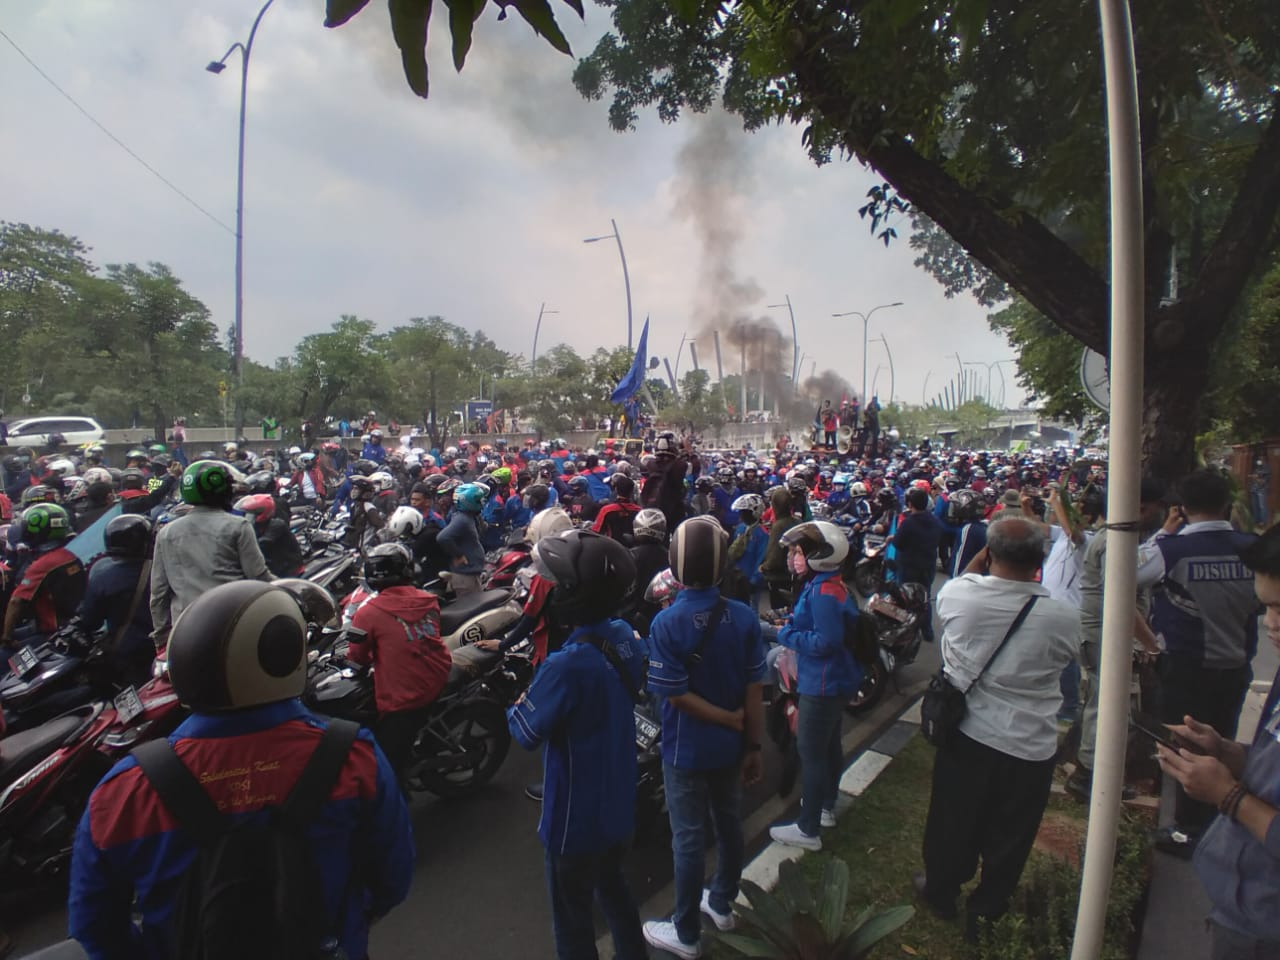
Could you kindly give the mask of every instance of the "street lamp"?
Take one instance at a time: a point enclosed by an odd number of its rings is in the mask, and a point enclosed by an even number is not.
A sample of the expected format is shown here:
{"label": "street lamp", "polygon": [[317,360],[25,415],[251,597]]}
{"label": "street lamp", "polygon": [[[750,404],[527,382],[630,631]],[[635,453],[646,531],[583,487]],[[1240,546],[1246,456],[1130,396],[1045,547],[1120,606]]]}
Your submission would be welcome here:
{"label": "street lamp", "polygon": [[687,338],[687,331],[681,334],[682,336],[675,363],[675,376],[678,378],[680,364],[685,344],[688,343],[690,347],[691,355],[693,350],[693,346],[697,341]]}
{"label": "street lamp", "polygon": [[777,309],[785,307],[789,313],[793,338],[793,359],[791,377],[793,385],[793,396],[796,392],[799,367],[799,357],[797,327],[793,308],[788,294],[785,294],[785,303],[766,305],[771,309]]}
{"label": "street lamp", "polygon": [[558,314],[559,310],[547,310],[545,302],[541,304],[535,327],[530,364],[530,372],[534,374],[537,354],[537,346],[542,318],[547,314]]}
{"label": "street lamp", "polygon": [[583,243],[593,243],[612,238],[616,240],[623,272],[627,307],[627,346],[629,351],[632,347],[632,331],[633,325],[631,292],[628,269],[622,242],[615,220],[611,218],[612,233],[600,236],[584,238]]}
{"label": "street lamp", "polygon": [[903,306],[901,301],[876,306],[864,314],[858,311],[852,311],[831,314],[833,318],[841,318],[851,316],[857,316],[863,320],[864,327],[863,334],[862,401],[865,407],[869,399],[866,394],[867,366],[867,336],[869,319],[877,310]]}
{"label": "street lamp", "polygon": [[986,388],[986,402],[992,405],[992,382],[991,373],[993,368],[1000,373],[1002,383],[1001,406],[1004,404],[1005,384],[1004,374],[1000,368],[1000,364],[1016,362],[1010,358],[989,363],[985,363],[980,361],[963,361],[965,365],[977,366],[986,368],[988,373]]}
{"label": "street lamp", "polygon": [[[894,366],[891,351],[886,337],[883,334],[876,339],[883,344],[887,354],[890,374],[890,380],[889,403],[893,403],[895,387],[895,379]],[[873,395],[875,395],[874,384],[873,380]]]}
{"label": "street lamp", "polygon": [[256,32],[262,19],[274,0],[266,0],[253,22],[247,41],[242,44],[238,41],[232,44],[221,58],[208,64],[205,70],[217,76],[225,69],[227,60],[234,51],[239,50],[242,60],[238,139],[236,218],[234,343],[232,363],[232,373],[236,381],[235,414],[235,429],[237,438],[242,434],[244,425],[243,392],[243,215],[247,77],[251,52]]}

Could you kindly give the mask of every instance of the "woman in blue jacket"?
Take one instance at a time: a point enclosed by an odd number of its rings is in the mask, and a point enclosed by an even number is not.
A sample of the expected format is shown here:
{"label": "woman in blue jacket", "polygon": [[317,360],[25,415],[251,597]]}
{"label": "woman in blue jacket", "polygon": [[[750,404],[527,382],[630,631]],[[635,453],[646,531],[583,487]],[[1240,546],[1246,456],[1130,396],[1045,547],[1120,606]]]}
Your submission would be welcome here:
{"label": "woman in blue jacket", "polygon": [[795,576],[807,580],[794,609],[790,623],[779,632],[778,642],[797,651],[797,675],[800,698],[797,744],[802,766],[802,807],[796,823],[772,826],[770,836],[780,843],[815,851],[821,849],[820,826],[835,826],[834,810],[843,763],[841,730],[844,707],[862,681],[862,671],[843,641],[847,630],[851,630],[859,613],[838,573],[848,551],[848,540],[838,526],[822,520],[802,523],[785,533],[780,542],[788,552],[788,562]]}

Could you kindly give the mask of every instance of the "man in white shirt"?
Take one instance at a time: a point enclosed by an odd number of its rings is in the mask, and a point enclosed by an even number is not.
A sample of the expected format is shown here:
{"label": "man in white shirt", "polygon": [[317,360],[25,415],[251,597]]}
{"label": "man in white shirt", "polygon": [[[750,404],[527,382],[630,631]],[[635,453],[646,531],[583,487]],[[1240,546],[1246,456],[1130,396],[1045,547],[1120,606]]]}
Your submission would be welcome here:
{"label": "man in white shirt", "polygon": [[[1080,612],[1053,598],[1035,579],[1044,559],[1044,527],[1023,517],[1008,517],[990,524],[987,549],[971,566],[986,566],[989,574],[967,573],[943,586],[936,600],[942,628],[941,652],[946,675],[959,690],[967,690],[967,713],[956,736],[937,752],[923,850],[926,874],[914,877],[917,893],[932,910],[947,919],[955,915],[959,889],[974,876],[981,858],[982,879],[967,901],[967,937],[976,939],[981,921],[1002,916],[1030,853],[1050,791],[1057,748],[1056,716],[1062,699],[1058,682],[1062,670],[1079,653]],[[988,664],[1022,610],[1030,604],[1024,620],[992,663]]]}
{"label": "man in white shirt", "polygon": [[[1100,490],[1090,489],[1081,502],[1081,520],[1074,522],[1058,489],[1050,487],[1048,504],[1058,523],[1049,527],[1050,549],[1043,568],[1042,582],[1051,597],[1077,610],[1081,608],[1080,581],[1086,545],[1094,532],[1092,528],[1103,512],[1104,500]],[[1081,705],[1080,696],[1081,664],[1074,658],[1060,677],[1060,688],[1064,699],[1057,719],[1071,723],[1077,721]]]}

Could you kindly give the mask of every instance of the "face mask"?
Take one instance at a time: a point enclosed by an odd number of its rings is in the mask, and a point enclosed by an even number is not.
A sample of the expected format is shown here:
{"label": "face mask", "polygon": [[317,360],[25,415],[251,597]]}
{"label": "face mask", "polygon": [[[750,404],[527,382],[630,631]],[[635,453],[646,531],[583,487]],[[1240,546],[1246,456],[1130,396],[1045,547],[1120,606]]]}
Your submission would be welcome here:
{"label": "face mask", "polygon": [[795,551],[790,555],[789,564],[792,571],[796,576],[805,576],[808,572],[808,567],[806,558],[802,551]]}

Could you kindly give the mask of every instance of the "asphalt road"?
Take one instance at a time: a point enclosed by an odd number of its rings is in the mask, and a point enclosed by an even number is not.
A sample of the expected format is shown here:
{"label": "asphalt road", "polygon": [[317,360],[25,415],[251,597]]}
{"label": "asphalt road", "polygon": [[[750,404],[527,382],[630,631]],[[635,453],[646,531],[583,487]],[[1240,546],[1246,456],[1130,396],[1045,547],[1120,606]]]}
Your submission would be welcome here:
{"label": "asphalt road", "polygon": [[[417,798],[412,809],[417,855],[415,878],[408,899],[373,929],[370,956],[376,960],[396,960],[423,957],[465,957],[471,960],[554,960],[544,876],[543,853],[536,831],[540,807],[522,794],[526,784],[541,780],[541,755],[527,753],[514,744],[496,780],[468,802],[447,802],[428,797]],[[925,643],[916,662],[897,671],[897,690],[892,684],[878,707],[862,718],[845,717],[846,753],[872,738],[899,713],[910,692],[919,691],[938,665],[936,647]],[[639,842],[629,859],[627,873],[637,904],[665,912],[671,905],[666,889],[671,879],[671,854],[667,835]],[[764,844],[769,823],[781,820],[798,805],[799,789],[785,802],[776,796],[780,759],[766,736],[764,782],[745,792],[744,808],[749,854]],[[65,937],[66,907],[52,904],[47,910],[31,914],[11,930],[17,958]]]}

